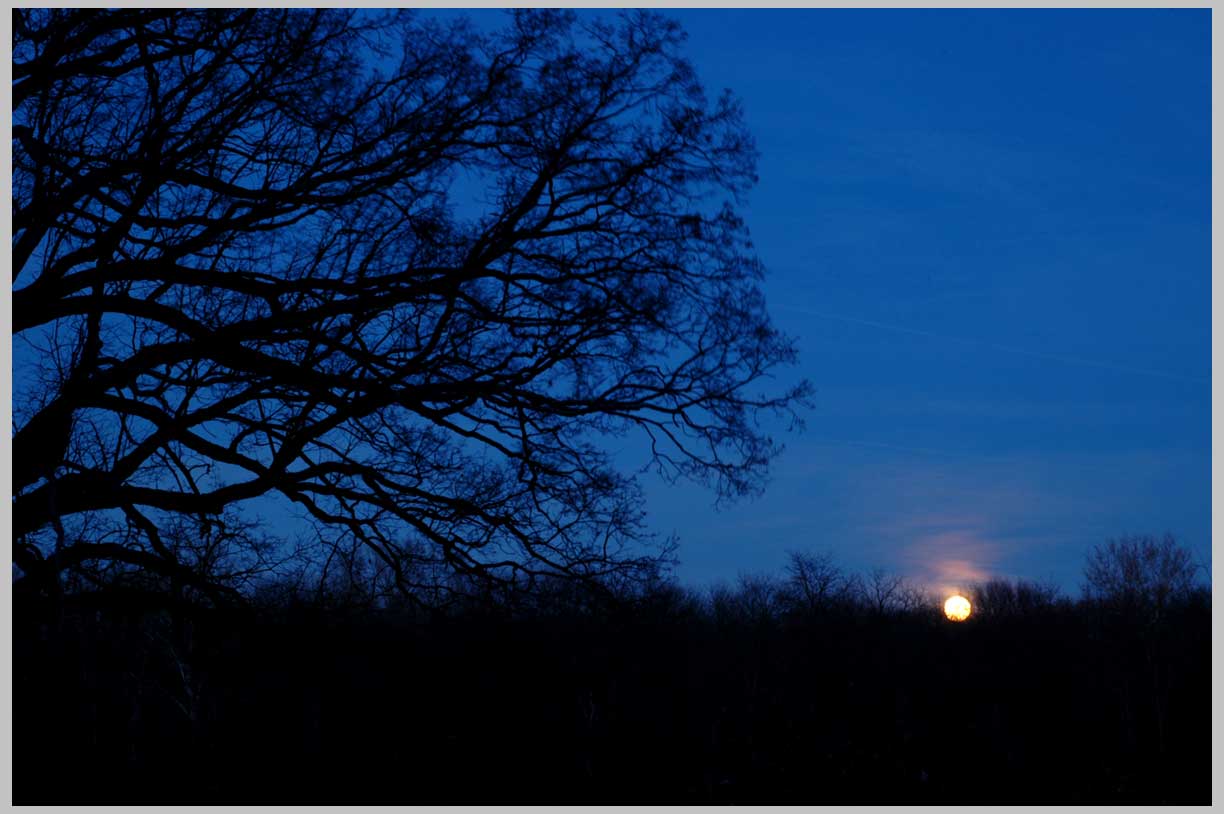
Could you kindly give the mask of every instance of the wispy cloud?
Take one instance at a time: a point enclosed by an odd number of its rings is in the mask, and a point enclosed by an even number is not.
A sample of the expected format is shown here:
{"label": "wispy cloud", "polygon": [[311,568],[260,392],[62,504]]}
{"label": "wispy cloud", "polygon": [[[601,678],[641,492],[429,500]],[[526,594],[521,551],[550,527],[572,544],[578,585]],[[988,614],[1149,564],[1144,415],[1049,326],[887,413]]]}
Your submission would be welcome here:
{"label": "wispy cloud", "polygon": [[970,584],[984,581],[1000,573],[1000,560],[1005,548],[999,541],[991,540],[982,528],[962,528],[916,534],[908,544],[904,544],[898,557],[903,569],[914,579],[930,590],[944,595],[963,590]]}
{"label": "wispy cloud", "polygon": [[775,304],[770,307],[776,310],[795,312],[818,318],[865,326],[893,332],[926,337],[1021,356],[1060,363],[1199,384],[1210,384],[1210,378],[1189,376],[1169,371],[1152,369],[1110,362],[1095,360],[1067,354],[1040,352],[979,339],[951,335],[871,320],[820,311],[806,307],[782,304]]}
{"label": "wispy cloud", "polygon": [[684,577],[700,582],[732,578],[747,566],[779,572],[788,550],[829,551],[850,570],[883,567],[908,577],[932,591],[952,591],[994,576],[1052,581],[1073,593],[1078,590],[1087,548],[1119,534],[1171,532],[1201,553],[1210,549],[1210,453],[1206,450],[1151,450],[1044,451],[990,455],[880,443],[827,442],[807,437],[798,439],[779,463],[774,482],[762,498],[711,512],[709,494],[695,487],[654,492],[650,513],[663,531],[680,533]]}
{"label": "wispy cloud", "polygon": [[1204,462],[1202,453],[1163,450],[1042,453],[984,456],[883,445],[857,445],[806,456],[803,466],[813,495],[833,510],[822,515],[821,524],[837,527],[838,553],[859,568],[882,565],[899,571],[934,590],[952,590],[993,576],[1057,581],[1070,591],[1077,586],[1087,547],[1119,534],[1172,532],[1196,549],[1210,546],[1209,530],[1196,521],[1210,501],[1207,488],[1187,494],[1183,484]]}

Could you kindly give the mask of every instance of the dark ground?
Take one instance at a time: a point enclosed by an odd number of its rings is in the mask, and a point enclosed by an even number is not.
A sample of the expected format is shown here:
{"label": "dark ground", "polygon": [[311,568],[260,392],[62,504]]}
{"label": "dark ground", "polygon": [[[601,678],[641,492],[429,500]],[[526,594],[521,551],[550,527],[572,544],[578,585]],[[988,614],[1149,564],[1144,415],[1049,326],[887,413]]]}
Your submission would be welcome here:
{"label": "dark ground", "polygon": [[952,624],[929,611],[873,614],[858,606],[782,612],[730,601],[709,602],[669,587],[618,610],[465,611],[431,618],[406,611],[337,611],[299,605],[280,609],[154,611],[110,597],[103,603],[82,598],[14,607],[14,783],[16,802],[690,802],[1209,803],[1211,794],[1210,611],[1204,595],[1151,617],[1069,601]]}

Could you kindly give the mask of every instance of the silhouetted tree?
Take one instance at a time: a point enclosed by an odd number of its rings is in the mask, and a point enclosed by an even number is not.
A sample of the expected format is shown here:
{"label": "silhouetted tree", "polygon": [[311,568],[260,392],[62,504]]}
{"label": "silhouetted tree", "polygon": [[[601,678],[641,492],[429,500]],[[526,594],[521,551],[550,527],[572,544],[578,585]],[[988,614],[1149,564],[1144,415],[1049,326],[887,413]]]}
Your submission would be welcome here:
{"label": "silhouetted tree", "polygon": [[879,614],[917,612],[932,605],[933,601],[923,590],[905,578],[876,566],[868,572],[866,577],[857,582],[865,604],[870,609]]}
{"label": "silhouetted tree", "polygon": [[856,575],[848,575],[835,562],[831,554],[823,553],[818,554],[794,551],[788,553],[787,578],[784,595],[789,605],[796,610],[810,613],[853,604],[863,592],[863,585]]}
{"label": "silhouetted tree", "polygon": [[111,562],[215,591],[231,573],[167,543],[162,531],[175,523],[244,528],[234,510],[272,494],[317,522],[319,559],[362,548],[399,590],[430,584],[439,566],[485,583],[559,575],[593,580],[652,568],[657,556],[644,532],[635,480],[620,473],[599,437],[637,432],[663,476],[697,478],[728,498],[754,491],[776,447],[756,419],[772,410],[791,420],[807,386],[772,393],[757,390],[768,371],[795,358],[792,343],[772,328],[758,284],[762,270],[733,205],[754,180],[755,149],[730,96],[710,101],[678,50],[683,36],[676,24],[642,11],[586,23],[563,11],[516,11],[497,34],[396,13],[378,14],[331,10],[21,9],[13,15],[13,331],[19,348],[13,446],[15,557],[30,588],[47,588],[64,573]]}
{"label": "silhouetted tree", "polygon": [[[1211,609],[1197,601],[1172,604],[1163,637],[1092,609],[1087,601],[1001,617],[981,606],[985,624],[951,625],[928,606],[887,614],[831,611],[805,616],[783,602],[785,582],[770,574],[744,577],[706,600],[666,579],[625,584],[627,604],[595,603],[576,581],[550,578],[530,596],[461,593],[445,608],[369,606],[358,564],[358,588],[350,598],[340,569],[327,593],[304,591],[281,606],[191,607],[184,614],[96,605],[81,592],[14,617],[15,789],[20,800],[188,801],[309,799],[422,802],[533,800],[735,802],[1128,802],[1209,800],[1211,785]],[[999,581],[998,595],[1019,597],[1025,583]],[[465,757],[495,755],[477,772]],[[845,610],[864,610],[860,593]]]}
{"label": "silhouetted tree", "polygon": [[1194,678],[1182,660],[1185,652],[1175,641],[1184,636],[1194,636],[1193,630],[1181,629],[1187,618],[1207,618],[1206,605],[1196,578],[1198,569],[1189,550],[1168,533],[1160,539],[1152,536],[1125,536],[1094,547],[1086,559],[1084,594],[1105,623],[1100,626],[1108,667],[1118,676],[1111,693],[1118,703],[1120,739],[1133,760],[1156,759],[1161,765],[1166,761],[1170,735],[1170,711],[1181,687]]}
{"label": "silhouetted tree", "polygon": [[995,578],[972,587],[969,591],[974,615],[983,618],[1016,618],[1051,610],[1058,600],[1059,592],[1056,586],[1025,580],[1010,581],[1002,578]]}
{"label": "silhouetted tree", "polygon": [[1088,556],[1085,571],[1085,597],[1091,601],[1119,610],[1128,615],[1138,614],[1157,622],[1171,602],[1187,600],[1194,591],[1198,569],[1189,551],[1178,543],[1171,534],[1159,539],[1151,536],[1125,536],[1094,547]]}
{"label": "silhouetted tree", "polygon": [[772,623],[781,607],[783,598],[781,581],[768,574],[740,574],[734,584],[719,583],[711,587],[708,596],[710,613],[717,626],[725,629],[747,627]]}

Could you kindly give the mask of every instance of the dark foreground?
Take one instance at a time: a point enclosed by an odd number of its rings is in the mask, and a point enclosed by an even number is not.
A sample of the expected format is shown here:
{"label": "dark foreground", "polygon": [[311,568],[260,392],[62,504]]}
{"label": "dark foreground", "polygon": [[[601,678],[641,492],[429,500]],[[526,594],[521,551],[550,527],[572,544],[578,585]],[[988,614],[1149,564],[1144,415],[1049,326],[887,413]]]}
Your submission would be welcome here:
{"label": "dark foreground", "polygon": [[1210,803],[1210,611],[1205,596],[1150,616],[1070,602],[984,615],[957,626],[926,610],[874,614],[863,607],[779,610],[742,594],[705,602],[676,589],[663,589],[618,610],[465,611],[441,616],[391,610],[348,612],[300,606],[269,610],[154,610],[133,601],[76,599],[14,608],[14,784],[16,801],[487,802],[1182,802]]}

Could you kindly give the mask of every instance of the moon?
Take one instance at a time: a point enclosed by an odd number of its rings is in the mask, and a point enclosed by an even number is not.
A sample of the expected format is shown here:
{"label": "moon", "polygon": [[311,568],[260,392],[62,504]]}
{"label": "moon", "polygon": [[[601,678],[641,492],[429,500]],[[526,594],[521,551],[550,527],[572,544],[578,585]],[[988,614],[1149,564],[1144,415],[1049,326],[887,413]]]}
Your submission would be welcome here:
{"label": "moon", "polygon": [[972,611],[971,603],[965,597],[958,595],[953,595],[948,598],[944,605],[944,611],[947,618],[952,621],[959,622],[966,620],[970,615]]}

